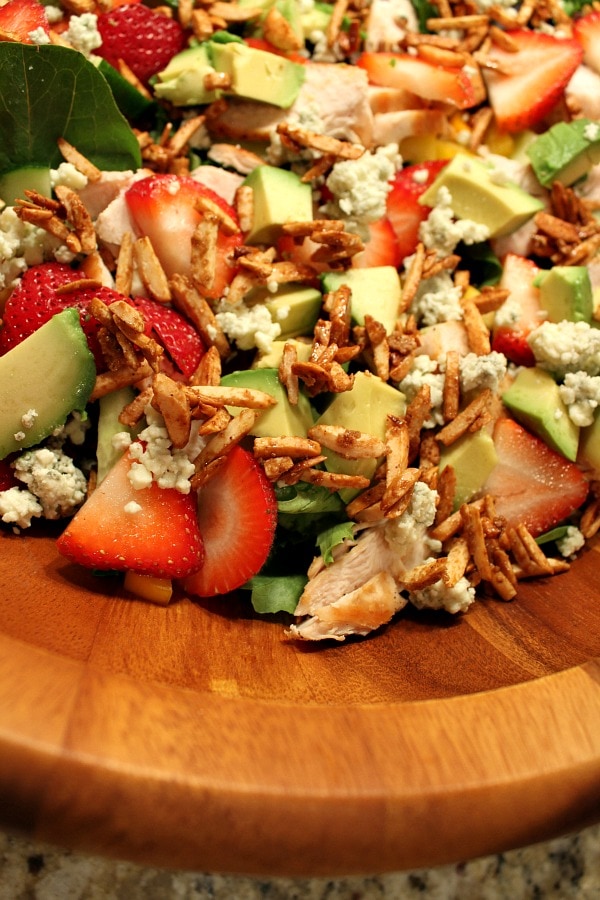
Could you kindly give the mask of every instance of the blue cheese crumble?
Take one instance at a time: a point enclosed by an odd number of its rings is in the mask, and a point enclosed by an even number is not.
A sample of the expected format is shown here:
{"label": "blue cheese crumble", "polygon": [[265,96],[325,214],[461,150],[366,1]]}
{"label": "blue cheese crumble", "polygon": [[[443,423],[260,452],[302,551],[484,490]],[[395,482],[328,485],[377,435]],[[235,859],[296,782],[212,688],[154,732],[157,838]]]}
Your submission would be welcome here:
{"label": "blue cheese crumble", "polygon": [[582,427],[588,426],[593,423],[595,412],[600,404],[600,376],[590,376],[586,372],[581,371],[573,373],[566,373],[563,385],[558,386],[561,398],[567,407],[569,417],[575,425]]}
{"label": "blue cheese crumble", "polygon": [[469,219],[457,219],[453,210],[451,193],[446,186],[442,186],[437,193],[436,203],[425,221],[421,223],[419,230],[419,237],[427,249],[434,250],[441,256],[446,256],[452,254],[457,245],[462,242],[468,245],[482,242],[488,239],[490,234],[488,227]]}
{"label": "blue cheese crumble", "polygon": [[444,610],[452,614],[464,612],[475,602],[475,590],[466,578],[462,577],[454,586],[448,587],[440,580],[430,586],[420,590],[409,592],[409,601],[418,609],[426,609]]}
{"label": "blue cheese crumble", "polygon": [[575,322],[563,321],[559,323],[544,322],[528,336],[528,341],[538,365],[554,374],[560,381],[569,373],[584,372],[591,376],[600,375],[600,329],[592,328],[587,322]]}
{"label": "blue cheese crumble", "polygon": [[17,458],[13,465],[15,476],[26,485],[27,489],[37,500],[41,506],[41,514],[44,518],[53,520],[73,515],[85,500],[87,488],[86,478],[82,471],[76,467],[72,459],[59,448],[42,447],[36,450],[27,451]]}
{"label": "blue cheese crumble", "polygon": [[343,218],[355,223],[358,228],[377,221],[385,216],[387,196],[391,188],[390,181],[403,163],[396,144],[379,147],[373,152],[365,152],[357,160],[343,160],[334,165],[326,181],[326,185],[335,198],[325,206],[325,212],[333,218]]}

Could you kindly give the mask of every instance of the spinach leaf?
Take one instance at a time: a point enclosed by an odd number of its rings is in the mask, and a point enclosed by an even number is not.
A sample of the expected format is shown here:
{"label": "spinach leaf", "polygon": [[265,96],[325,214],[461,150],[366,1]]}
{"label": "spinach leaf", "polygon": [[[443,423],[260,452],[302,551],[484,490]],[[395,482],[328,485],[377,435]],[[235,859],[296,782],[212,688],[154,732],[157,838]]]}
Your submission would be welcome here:
{"label": "spinach leaf", "polygon": [[100,169],[111,170],[137,169],[141,164],[139,145],[129,125],[118,109],[106,80],[79,51],[53,45],[37,46],[8,42],[0,42],[0,174],[31,165],[57,167],[63,160],[57,146],[57,139],[63,137]]}

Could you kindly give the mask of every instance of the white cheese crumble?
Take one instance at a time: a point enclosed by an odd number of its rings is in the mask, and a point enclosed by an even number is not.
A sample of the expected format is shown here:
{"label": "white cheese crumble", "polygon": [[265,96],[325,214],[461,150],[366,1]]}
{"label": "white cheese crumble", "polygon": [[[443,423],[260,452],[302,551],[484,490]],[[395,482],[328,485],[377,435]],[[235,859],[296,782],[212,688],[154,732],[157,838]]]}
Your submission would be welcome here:
{"label": "white cheese crumble", "polygon": [[431,401],[431,414],[424,424],[424,428],[432,428],[443,423],[442,406],[445,375],[439,371],[437,362],[425,354],[420,354],[415,357],[411,368],[408,374],[398,385],[398,389],[406,396],[407,404],[411,402],[423,385],[427,385],[430,389]]}
{"label": "white cheese crumble", "polygon": [[454,283],[448,272],[443,271],[437,275],[421,281],[410,309],[420,324],[426,326],[448,321],[461,321],[463,317],[463,311],[460,301],[462,294],[462,288]]}
{"label": "white cheese crumble", "polygon": [[475,590],[466,578],[462,577],[453,587],[446,587],[441,579],[425,589],[409,592],[409,600],[418,609],[428,608],[437,610],[442,609],[453,614],[466,611],[475,600]]}
{"label": "white cheese crumble", "polygon": [[568,526],[564,536],[556,541],[559,552],[565,557],[570,557],[577,553],[585,544],[585,538],[582,532],[575,526]]}
{"label": "white cheese crumble", "polygon": [[134,515],[142,511],[143,507],[135,501],[130,501],[124,505],[123,509],[125,513],[129,514]]}
{"label": "white cheese crumble", "polygon": [[595,142],[600,136],[600,125],[596,122],[589,122],[585,127],[583,132],[584,136],[587,140],[591,142]]}
{"label": "white cheese crumble", "polygon": [[554,374],[557,378],[562,379],[568,373],[585,372],[591,376],[600,375],[600,329],[592,328],[587,322],[575,322],[563,321],[559,323],[545,322],[533,331],[527,338],[538,365]]}
{"label": "white cheese crumble", "polygon": [[600,404],[600,376],[590,376],[584,371],[565,374],[564,383],[558,387],[561,398],[567,407],[569,417],[576,426],[584,427],[593,424],[595,412]]}
{"label": "white cheese crumble", "polygon": [[51,40],[46,30],[41,26],[38,27],[27,34],[31,43],[40,46],[46,45],[51,43]]}
{"label": "white cheese crumble", "polygon": [[160,487],[174,489],[183,494],[187,494],[191,491],[190,479],[196,470],[185,449],[174,449],[161,415],[148,405],[145,410],[147,425],[139,434],[137,439],[129,444],[129,455],[133,461],[128,473],[129,481],[136,490],[141,490],[150,486],[153,481]]}
{"label": "white cheese crumble", "polygon": [[82,53],[84,56],[89,57],[93,50],[101,46],[102,42],[102,38],[97,28],[97,16],[92,13],[84,13],[79,16],[71,16],[69,20],[69,27],[63,36],[71,45],[75,49]]}
{"label": "white cheese crumble", "polygon": [[0,212],[0,289],[14,287],[20,275],[28,268],[48,260],[57,259],[67,262],[74,260],[74,255],[67,250],[58,238],[54,237],[44,230],[28,223],[22,222],[16,214],[13,207],[7,207]]}
{"label": "white cheese crumble", "polygon": [[344,218],[352,220],[358,226],[364,226],[379,220],[385,216],[387,196],[391,188],[390,180],[402,165],[402,160],[396,143],[376,148],[374,152],[365,152],[357,160],[344,160],[334,165],[326,181],[326,185],[335,198],[325,206],[325,212],[334,218]]}
{"label": "white cheese crumble", "polygon": [[463,393],[475,391],[479,392],[489,388],[493,393],[497,393],[500,384],[506,375],[508,362],[504,354],[495,351],[488,354],[478,355],[474,353],[469,353],[460,359],[460,382]]}
{"label": "white cheese crumble", "polygon": [[416,565],[421,563],[424,559],[441,551],[442,545],[440,541],[431,538],[427,533],[427,528],[434,523],[438,493],[423,482],[419,481],[415,484],[410,504],[407,509],[400,517],[387,521],[384,527],[385,538],[388,544],[396,549],[405,568],[409,569]]}
{"label": "white cheese crumble", "polygon": [[57,448],[42,447],[36,450],[25,451],[13,464],[15,477],[26,485],[29,492],[35,496],[41,505],[43,518],[54,519],[72,515],[85,500],[87,487],[86,478],[70,457]]}
{"label": "white cheese crumble", "polygon": [[82,190],[88,183],[88,179],[86,175],[81,172],[71,163],[64,162],[59,165],[57,169],[51,169],[50,173],[52,189],[58,186],[64,186],[76,191]]}
{"label": "white cheese crumble", "polygon": [[249,307],[243,301],[235,306],[230,305],[226,301],[222,301],[216,313],[216,320],[227,337],[234,341],[240,350],[249,350],[255,348],[264,353],[270,352],[273,342],[281,333],[281,326],[273,320],[269,311],[265,305],[259,304]]}
{"label": "white cheese crumble", "polygon": [[452,204],[452,197],[447,187],[443,185],[438,191],[435,204],[425,221],[421,223],[419,230],[419,237],[427,249],[436,250],[440,256],[450,255],[461,241],[468,245],[482,242],[489,238],[489,230],[486,226],[469,219],[456,219]]}
{"label": "white cheese crumble", "polygon": [[20,489],[16,486],[0,492],[0,517],[5,524],[13,524],[23,529],[30,527],[32,518],[42,516],[43,508],[39,501],[30,491]]}

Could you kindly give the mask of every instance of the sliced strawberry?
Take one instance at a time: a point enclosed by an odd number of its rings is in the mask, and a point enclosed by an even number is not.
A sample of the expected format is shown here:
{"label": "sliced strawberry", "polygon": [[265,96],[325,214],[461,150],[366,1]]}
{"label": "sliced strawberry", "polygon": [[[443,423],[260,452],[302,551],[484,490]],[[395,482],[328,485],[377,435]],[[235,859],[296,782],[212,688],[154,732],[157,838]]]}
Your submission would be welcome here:
{"label": "sliced strawberry", "polygon": [[3,40],[10,40],[28,44],[33,43],[30,34],[40,28],[47,34],[49,33],[49,25],[45,8],[38,0],[9,0],[6,4],[0,7],[0,35]]}
{"label": "sliced strawberry", "polygon": [[483,488],[484,493],[493,494],[498,515],[504,517],[511,526],[524,523],[535,537],[557,525],[579,508],[586,498],[589,485],[579,467],[551,449],[539,438],[533,435],[512,419],[501,417],[496,423],[493,436],[498,462]]}
{"label": "sliced strawberry", "polygon": [[596,10],[583,16],[575,21],[573,27],[573,33],[583,49],[583,62],[597,73],[600,73],[600,11]]}
{"label": "sliced strawberry", "polygon": [[359,57],[356,64],[367,71],[370,83],[375,85],[406,90],[426,100],[448,102],[460,109],[467,109],[479,103],[483,98],[478,72],[474,67],[452,68],[434,65],[407,53],[381,52],[364,52]]}
{"label": "sliced strawberry", "polygon": [[[504,259],[503,273],[499,285],[509,291],[506,307],[510,321],[494,327],[492,335],[492,350],[503,353],[511,361],[518,365],[531,366],[535,364],[535,358],[527,340],[529,334],[540,325],[542,320],[539,290],[533,283],[540,270],[532,260],[510,253]],[[499,314],[502,322],[503,311],[501,307]]]}
{"label": "sliced strawberry", "polygon": [[129,302],[140,311],[144,318],[146,326],[145,333],[152,336],[161,344],[182,374],[188,377],[195,371],[205,351],[204,345],[198,333],[189,322],[176,311],[146,298],[136,297]]}
{"label": "sliced strawberry", "polygon": [[205,550],[205,561],[201,569],[184,580],[184,589],[193,594],[204,597],[227,593],[239,587],[258,572],[266,561],[272,545],[276,523],[277,507],[273,490],[261,467],[249,452],[237,446],[229,453],[225,464],[198,494],[198,519]]}
{"label": "sliced strawberry", "polygon": [[[72,562],[91,568],[106,570],[130,570],[141,574],[167,578],[183,577],[197,570],[203,561],[203,546],[196,518],[196,499],[193,493],[185,495],[171,488],[160,488],[154,481],[149,487],[138,490],[133,487],[128,477],[131,461],[127,452],[113,467],[73,518],[57,542],[59,552]],[[134,503],[139,507],[128,507]]]}
{"label": "sliced strawberry", "polygon": [[420,225],[429,215],[430,207],[423,206],[418,202],[420,197],[434,181],[449,160],[435,160],[408,166],[398,172],[393,179],[392,188],[387,197],[387,215],[396,236],[400,261],[414,253],[417,245]]}
{"label": "sliced strawberry", "polygon": [[526,30],[517,30],[507,33],[511,40],[518,48],[518,52],[511,52],[495,44],[489,55],[490,66],[485,68],[484,75],[489,101],[500,129],[510,132],[517,132],[534,126],[550,113],[562,96],[565,88],[582,60],[583,52],[578,40],[558,38],[548,34]]}
{"label": "sliced strawberry", "polygon": [[97,27],[102,39],[102,44],[95,52],[116,68],[119,68],[119,60],[123,60],[139,79],[144,82],[165,67],[172,57],[185,47],[185,33],[177,20],[161,14],[140,3],[121,5],[98,16]]}
{"label": "sliced strawberry", "polygon": [[396,235],[389,219],[385,218],[368,225],[369,239],[365,245],[365,249],[352,258],[352,266],[356,268],[364,268],[389,265],[397,268],[400,264],[402,259]]}
{"label": "sliced strawberry", "polygon": [[97,366],[103,368],[104,364],[97,338],[98,323],[88,312],[90,300],[94,297],[98,297],[108,305],[123,296],[107,287],[83,287],[63,293],[59,292],[65,285],[78,281],[82,275],[66,264],[54,263],[43,263],[28,269],[12,292],[6,304],[3,315],[3,327],[0,333],[0,355],[9,350],[35,331],[55,314],[69,307],[79,309],[81,324],[95,357]]}
{"label": "sliced strawberry", "polygon": [[[191,267],[191,238],[202,217],[197,206],[205,199],[217,204],[236,226],[238,221],[235,210],[221,197],[209,188],[189,177],[165,174],[153,176],[135,182],[126,192],[125,198],[139,234],[149,237],[162,266],[169,277],[175,274],[189,275]],[[242,243],[241,232],[230,234],[220,227],[217,242],[217,261],[214,282],[211,288],[203,291],[204,295],[212,299],[220,298],[236,272],[231,260],[234,249]]]}

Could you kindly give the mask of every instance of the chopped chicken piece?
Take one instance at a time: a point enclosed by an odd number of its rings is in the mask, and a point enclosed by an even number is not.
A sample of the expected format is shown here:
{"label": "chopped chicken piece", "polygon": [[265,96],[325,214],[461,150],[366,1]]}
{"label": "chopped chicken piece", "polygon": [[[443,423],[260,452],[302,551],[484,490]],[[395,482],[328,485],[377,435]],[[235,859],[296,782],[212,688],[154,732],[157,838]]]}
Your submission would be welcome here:
{"label": "chopped chicken piece", "polygon": [[408,0],[372,0],[369,11],[366,27],[367,34],[365,44],[366,49],[372,51],[398,50],[400,45],[408,31],[419,32],[419,27],[413,4]]}
{"label": "chopped chicken piece", "polygon": [[227,171],[217,166],[206,165],[202,165],[194,169],[190,174],[193,179],[211,189],[231,205],[234,205],[236,191],[244,179],[242,175]]}
{"label": "chopped chicken piece", "polygon": [[297,625],[292,625],[289,630],[290,636],[308,640],[334,639],[340,641],[349,635],[365,635],[387,623],[408,602],[400,593],[394,579],[389,572],[380,571],[360,587],[343,595],[334,602],[319,609],[318,613]]}

